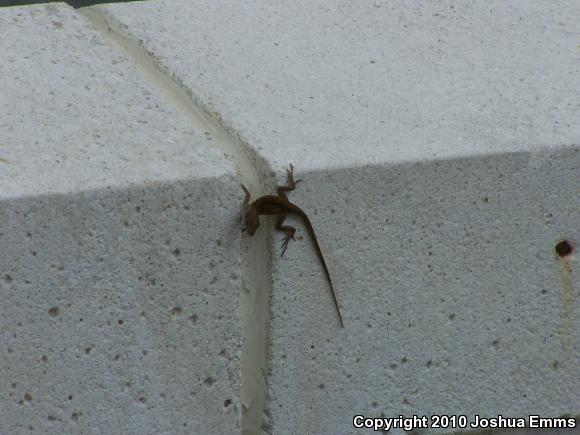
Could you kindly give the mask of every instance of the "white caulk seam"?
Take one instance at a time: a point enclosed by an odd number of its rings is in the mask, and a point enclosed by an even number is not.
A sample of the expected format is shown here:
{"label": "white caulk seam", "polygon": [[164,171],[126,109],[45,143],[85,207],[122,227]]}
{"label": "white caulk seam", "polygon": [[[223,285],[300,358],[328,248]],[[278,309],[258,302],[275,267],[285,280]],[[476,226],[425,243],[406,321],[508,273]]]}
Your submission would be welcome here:
{"label": "white caulk seam", "polygon": [[[103,8],[99,5],[75,10],[89,20],[95,28],[106,36],[129,60],[137,69],[186,119],[201,134],[208,132],[212,139],[209,143],[224,153],[227,158],[233,162],[239,175],[252,194],[259,196],[265,193],[264,182],[260,174],[270,173],[267,163],[262,159],[243,141],[235,130],[225,125],[219,114],[211,113],[198,95],[191,90],[184,82],[156,59],[155,55],[147,50],[141,41],[127,33],[127,28]],[[241,422],[241,430],[244,435],[260,434],[261,430],[266,392],[265,382],[266,368],[266,352],[268,339],[269,298],[271,283],[271,262],[269,233],[269,225],[263,225],[254,237],[244,240],[242,260],[242,290],[240,298],[240,316],[242,325],[241,348],[241,382],[240,401],[242,405]],[[258,171],[258,167],[263,167],[265,171]]]}

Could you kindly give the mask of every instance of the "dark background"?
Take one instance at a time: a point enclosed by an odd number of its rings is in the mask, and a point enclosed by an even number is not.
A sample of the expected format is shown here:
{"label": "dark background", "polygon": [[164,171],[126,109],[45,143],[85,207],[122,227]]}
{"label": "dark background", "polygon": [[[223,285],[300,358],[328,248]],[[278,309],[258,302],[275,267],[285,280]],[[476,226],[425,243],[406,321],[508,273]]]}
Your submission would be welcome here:
{"label": "dark background", "polygon": [[[92,5],[106,3],[120,3],[124,2],[137,1],[135,0],[120,0],[116,1],[108,0],[68,0],[64,2],[75,8],[90,6]],[[38,0],[34,1],[28,0],[0,0],[0,7],[26,5],[33,4],[50,3],[56,0]]]}

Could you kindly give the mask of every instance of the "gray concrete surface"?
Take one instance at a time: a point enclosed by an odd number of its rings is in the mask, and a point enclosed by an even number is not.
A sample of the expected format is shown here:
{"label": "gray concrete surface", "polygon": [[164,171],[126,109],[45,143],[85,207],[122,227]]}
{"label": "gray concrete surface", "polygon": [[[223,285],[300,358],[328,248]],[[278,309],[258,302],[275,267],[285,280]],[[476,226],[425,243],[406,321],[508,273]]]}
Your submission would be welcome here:
{"label": "gray concrete surface", "polygon": [[0,295],[0,433],[74,434],[239,433],[240,343],[239,204],[241,194],[232,164],[214,149],[205,134],[195,131],[108,41],[85,18],[63,4],[0,9],[0,74],[4,86],[0,87]]}
{"label": "gray concrete surface", "polygon": [[139,4],[115,4],[100,7],[127,26],[125,31],[140,41],[183,85],[193,91],[210,112],[218,112],[226,123],[234,127],[276,170],[292,161],[304,170],[357,166],[411,160],[423,160],[576,144],[580,133],[578,122],[578,21],[580,9],[577,2],[551,1],[508,3],[499,0],[462,3],[451,1],[402,3],[397,1],[329,2],[320,1],[266,2],[226,0],[186,1],[161,0]]}
{"label": "gray concrete surface", "polygon": [[[353,434],[353,416],[380,417],[445,414],[521,417],[536,413],[545,418],[580,414],[580,300],[576,281],[577,255],[558,255],[555,248],[563,239],[576,246],[580,238],[580,157],[578,31],[578,4],[563,1],[526,3],[487,2],[297,2],[159,1],[101,6],[78,12],[62,7],[1,10],[6,58],[0,65],[11,85],[2,90],[0,128],[7,153],[0,155],[0,174],[5,188],[0,232],[10,250],[1,257],[7,301],[1,332],[7,344],[2,401],[10,430],[34,430],[136,433]],[[336,286],[346,328],[340,329],[325,277],[302,225],[292,217],[300,236],[280,260],[277,233],[270,239],[267,225],[253,238],[239,239],[239,189],[232,165],[254,196],[272,192],[290,161],[303,181],[290,198],[309,212]]]}
{"label": "gray concrete surface", "polygon": [[519,415],[535,412],[548,416],[579,413],[578,295],[572,279],[575,260],[555,257],[554,247],[562,238],[578,241],[579,88],[577,5],[567,2],[506,3],[502,2],[342,2],[185,2],[159,1],[138,5],[110,5],[98,8],[129,37],[138,41],[207,110],[240,135],[265,161],[260,170],[273,188],[272,170],[278,174],[292,161],[303,181],[291,198],[311,213],[339,293],[347,329],[340,331],[325,279],[308,241],[293,244],[285,258],[273,262],[267,403],[263,428],[267,433],[353,433],[352,415],[444,414]]}

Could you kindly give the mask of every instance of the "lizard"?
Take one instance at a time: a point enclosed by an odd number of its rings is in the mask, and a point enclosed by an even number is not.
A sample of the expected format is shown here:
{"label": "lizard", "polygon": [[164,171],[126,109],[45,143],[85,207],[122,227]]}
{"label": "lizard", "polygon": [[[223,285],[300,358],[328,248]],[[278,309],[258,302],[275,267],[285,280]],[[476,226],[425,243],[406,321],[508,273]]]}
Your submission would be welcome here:
{"label": "lizard", "polygon": [[245,194],[243,205],[244,215],[243,221],[244,225],[243,231],[247,232],[250,236],[254,235],[260,224],[259,215],[277,215],[276,225],[276,229],[286,234],[282,241],[281,250],[282,248],[281,257],[285,253],[290,240],[295,240],[295,234],[296,230],[293,226],[284,225],[284,220],[288,214],[293,214],[301,218],[307,229],[314,246],[317,255],[320,261],[331,289],[333,299],[338,315],[341,326],[344,329],[344,325],[334,288],[327,265],[318,242],[315,232],[310,220],[305,212],[298,206],[290,202],[286,193],[295,190],[296,186],[301,180],[294,180],[293,167],[290,163],[290,169],[286,169],[287,175],[287,186],[277,186],[277,195],[265,195],[260,197],[251,203],[250,200],[251,195],[244,185],[241,186]]}

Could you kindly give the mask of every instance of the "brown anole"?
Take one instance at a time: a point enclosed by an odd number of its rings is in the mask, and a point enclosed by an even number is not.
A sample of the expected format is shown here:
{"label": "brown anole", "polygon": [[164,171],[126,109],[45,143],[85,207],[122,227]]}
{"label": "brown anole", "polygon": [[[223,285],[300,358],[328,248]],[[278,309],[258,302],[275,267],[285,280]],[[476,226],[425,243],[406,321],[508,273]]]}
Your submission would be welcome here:
{"label": "brown anole", "polygon": [[277,215],[276,225],[276,229],[287,234],[282,240],[282,249],[281,256],[283,256],[290,240],[295,240],[295,228],[284,224],[284,220],[288,214],[294,214],[302,219],[307,229],[323,268],[331,289],[333,298],[337,311],[341,326],[344,328],[342,317],[330,275],[318,242],[312,225],[306,213],[298,206],[290,202],[287,196],[287,192],[293,191],[300,180],[294,180],[292,163],[287,171],[287,186],[277,186],[277,196],[271,195],[267,195],[260,197],[250,204],[250,193],[242,184],[242,188],[245,193],[245,198],[243,203],[244,215],[244,230],[251,236],[256,232],[260,224],[259,215]]}

